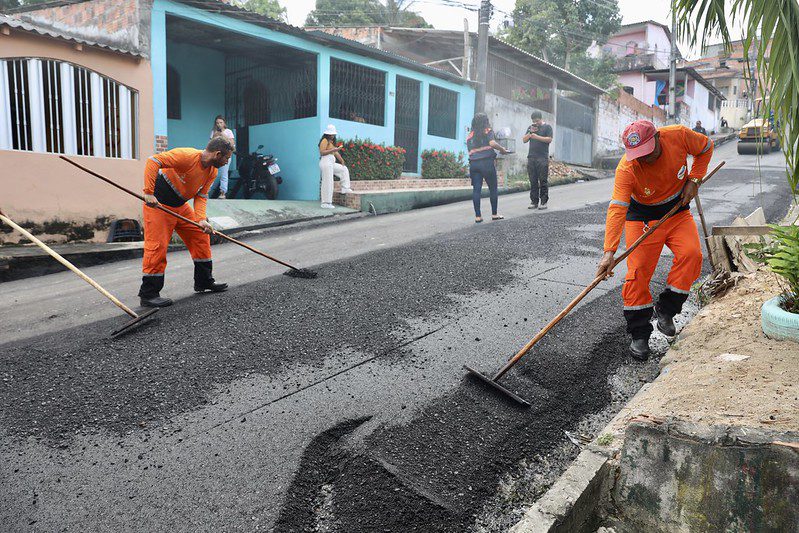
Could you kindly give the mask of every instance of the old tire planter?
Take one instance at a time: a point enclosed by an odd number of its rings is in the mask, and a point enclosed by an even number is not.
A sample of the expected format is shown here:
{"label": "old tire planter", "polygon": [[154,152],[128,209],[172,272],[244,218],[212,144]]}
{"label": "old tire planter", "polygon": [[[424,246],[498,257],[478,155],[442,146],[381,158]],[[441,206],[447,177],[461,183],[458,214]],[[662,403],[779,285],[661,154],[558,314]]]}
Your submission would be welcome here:
{"label": "old tire planter", "polygon": [[762,329],[766,336],[772,339],[783,340],[791,340],[795,342],[799,342],[799,314],[788,312],[781,308],[779,304],[782,297],[778,296],[765,302],[761,309],[761,317]]}

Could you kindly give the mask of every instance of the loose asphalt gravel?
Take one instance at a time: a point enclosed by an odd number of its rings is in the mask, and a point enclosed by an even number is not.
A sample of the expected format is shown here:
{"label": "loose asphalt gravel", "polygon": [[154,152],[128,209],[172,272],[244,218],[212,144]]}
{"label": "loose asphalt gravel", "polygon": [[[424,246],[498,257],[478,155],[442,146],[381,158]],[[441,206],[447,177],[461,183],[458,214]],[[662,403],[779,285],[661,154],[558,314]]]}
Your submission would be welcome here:
{"label": "loose asphalt gravel", "polygon": [[[376,360],[405,370],[410,380],[377,382],[383,388],[414,388],[413,375],[428,372],[413,343],[437,331],[449,331],[431,345],[442,352],[471,345],[475,359],[492,350],[492,341],[468,325],[442,330],[479,306],[481,300],[499,298],[508,311],[481,317],[495,328],[529,329],[517,315],[518,303],[502,289],[525,282],[529,257],[552,266],[593,263],[602,244],[599,231],[569,232],[570,227],[598,228],[604,222],[605,203],[576,211],[544,214],[482,225],[440,238],[375,252],[344,261],[314,266],[320,277],[312,280],[279,276],[232,288],[227,294],[190,297],[159,313],[157,320],[134,333],[112,341],[106,335],[125,319],[102,321],[87,327],[0,346],[0,447],[6,460],[31,443],[80,455],[74,448],[87,437],[119,439],[155,431],[183,413],[201,411],[225,388],[249,377],[282,375],[294,368],[324,366],[332,355],[357,353],[362,361]],[[360,434],[372,416],[335,419],[309,442],[288,488],[266,498],[277,506],[272,525],[275,531],[418,532],[465,531],[475,522],[482,506],[496,494],[498,483],[524,459],[555,449],[577,421],[603,410],[611,400],[609,378],[623,366],[636,366],[627,357],[618,285],[574,311],[502,381],[534,404],[522,410],[469,379],[442,379],[443,392],[397,423],[381,423]],[[13,503],[0,512],[0,519],[36,530],[35,502],[19,500],[17,492],[0,488],[0,499]],[[190,528],[176,517],[173,523],[140,522],[122,515],[116,523],[124,530],[177,530]],[[3,487],[25,482],[30,470],[15,468],[12,460],[0,469]],[[552,297],[550,283],[526,287],[540,302]],[[770,221],[776,218],[787,204],[787,192],[766,208]],[[293,394],[295,383],[272,384],[274,394]],[[661,287],[668,265],[662,260],[652,292]],[[224,529],[248,530],[245,516],[240,523],[227,523]],[[343,355],[346,369],[361,365]],[[752,199],[741,212],[755,208]],[[111,476],[116,467],[104,466]]]}

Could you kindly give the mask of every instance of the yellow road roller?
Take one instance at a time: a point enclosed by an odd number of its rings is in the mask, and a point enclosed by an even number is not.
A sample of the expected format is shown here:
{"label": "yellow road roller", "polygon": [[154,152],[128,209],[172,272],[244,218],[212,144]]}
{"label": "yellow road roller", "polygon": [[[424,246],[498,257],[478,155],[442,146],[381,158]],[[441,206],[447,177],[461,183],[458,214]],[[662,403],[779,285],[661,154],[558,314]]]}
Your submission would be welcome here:
{"label": "yellow road roller", "polygon": [[777,134],[770,122],[761,118],[757,118],[752,120],[743,126],[740,131],[737,147],[737,152],[742,155],[763,153],[761,154],[768,154],[781,148]]}

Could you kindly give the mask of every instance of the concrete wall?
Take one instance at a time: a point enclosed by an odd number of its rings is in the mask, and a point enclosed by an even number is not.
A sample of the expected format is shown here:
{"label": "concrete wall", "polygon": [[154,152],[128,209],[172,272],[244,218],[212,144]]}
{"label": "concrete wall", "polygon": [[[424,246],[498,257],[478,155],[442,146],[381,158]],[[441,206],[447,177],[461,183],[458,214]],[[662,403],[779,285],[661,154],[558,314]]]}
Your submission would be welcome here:
{"label": "concrete wall", "polygon": [[[502,157],[505,161],[505,170],[508,175],[526,172],[528,145],[522,142],[522,138],[531,122],[530,116],[535,108],[491,94],[486,94],[486,109],[491,123],[494,128],[510,127],[512,136],[516,144],[516,153],[510,156]],[[551,113],[542,112],[543,120],[553,127],[553,135],[557,136],[555,118]],[[550,154],[554,154],[554,143],[550,147]]]}
{"label": "concrete wall", "polygon": [[[29,221],[41,224],[58,220],[74,225],[86,224],[103,226],[102,218],[138,218],[140,214],[139,202],[60,160],[56,154],[8,150],[1,150],[0,155],[4,171],[0,175],[0,207],[18,222]],[[67,61],[107,76],[137,91],[139,95],[138,133],[139,158],[130,160],[111,158],[72,156],[79,162],[134,190],[140,190],[142,185],[143,161],[153,153],[152,82],[150,66],[148,61],[85,46],[80,52],[70,43],[12,30],[9,36],[0,35],[0,54],[3,58],[18,57],[38,57]],[[99,232],[98,239],[106,236]]]}
{"label": "concrete wall", "polygon": [[[175,68],[180,77],[181,119],[168,119],[168,148],[189,146],[201,149],[205,147],[209,139],[216,115],[225,115],[225,57],[223,53],[212,49],[189,44],[167,41],[167,63]],[[197,68],[195,60],[202,57],[203,69]]]}
{"label": "concrete wall", "polygon": [[747,100],[737,99],[739,100],[730,100],[722,102],[722,106],[720,112],[720,118],[723,117],[727,120],[729,128],[740,128],[749,121],[748,102]]}
{"label": "concrete wall", "polygon": [[[320,175],[319,171],[317,142],[322,134],[318,131],[320,122],[317,117],[308,118],[260,125],[250,127],[250,151],[255,150],[260,143],[264,145],[263,153],[270,153],[277,157],[283,181],[279,188],[279,199],[317,199],[320,195]],[[312,142],[297,142],[301,139],[306,139]]]}
{"label": "concrete wall", "polygon": [[621,141],[621,135],[624,129],[629,123],[643,119],[652,121],[658,127],[666,125],[666,115],[660,108],[648,106],[622,91],[615,98],[609,95],[603,95],[599,100],[599,106],[595,123],[595,157],[602,157],[610,155],[621,155],[623,148]]}
{"label": "concrete wall", "polygon": [[620,471],[613,498],[623,522],[625,531],[672,532],[694,531],[701,532],[796,531],[799,523],[799,454],[797,448],[798,434],[773,434],[754,429],[714,427],[667,421],[661,424],[634,421],[627,429],[620,464]]}
{"label": "concrete wall", "polygon": [[714,131],[718,131],[719,127],[718,120],[719,115],[718,110],[714,105],[713,109],[708,109],[708,100],[711,92],[702,84],[695,82],[694,97],[685,99],[686,104],[690,107],[689,122],[685,125],[693,127],[697,120],[702,121],[703,127],[709,132]]}

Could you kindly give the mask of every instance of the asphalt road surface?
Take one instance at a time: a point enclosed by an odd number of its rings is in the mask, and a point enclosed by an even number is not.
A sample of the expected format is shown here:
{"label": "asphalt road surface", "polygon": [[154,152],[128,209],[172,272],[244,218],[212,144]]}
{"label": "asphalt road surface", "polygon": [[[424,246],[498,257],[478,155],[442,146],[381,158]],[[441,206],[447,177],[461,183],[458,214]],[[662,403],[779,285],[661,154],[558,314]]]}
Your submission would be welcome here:
{"label": "asphalt road surface", "polygon": [[[282,230],[251,237],[251,243],[320,273],[316,280],[290,279],[256,256],[230,245],[214,247],[217,279],[233,283],[229,293],[191,296],[191,264],[185,251],[171,253],[166,294],[179,300],[139,332],[113,341],[106,334],[125,320],[81,281],[66,273],[0,284],[0,502],[0,527],[9,531],[500,531],[515,520],[535,494],[523,490],[525,476],[554,477],[574,454],[563,432],[596,428],[657,371],[656,362],[634,363],[627,358],[619,285],[624,269],[597,289],[505,378],[505,384],[534,404],[521,410],[462,375],[463,363],[489,372],[498,368],[591,280],[599,254],[611,179],[553,188],[550,212],[527,211],[525,194],[500,197],[504,221],[473,225],[469,202],[312,228]],[[762,205],[770,222],[781,218],[790,200],[779,153],[765,157],[756,172],[754,156],[736,156],[732,144],[718,148],[713,162],[727,158],[728,166],[701,190],[709,224],[725,223]],[[135,301],[139,266],[136,260],[89,268],[88,272],[125,301]],[[653,283],[653,293],[662,289],[669,261],[665,256]]]}

